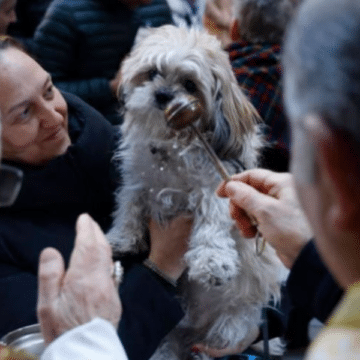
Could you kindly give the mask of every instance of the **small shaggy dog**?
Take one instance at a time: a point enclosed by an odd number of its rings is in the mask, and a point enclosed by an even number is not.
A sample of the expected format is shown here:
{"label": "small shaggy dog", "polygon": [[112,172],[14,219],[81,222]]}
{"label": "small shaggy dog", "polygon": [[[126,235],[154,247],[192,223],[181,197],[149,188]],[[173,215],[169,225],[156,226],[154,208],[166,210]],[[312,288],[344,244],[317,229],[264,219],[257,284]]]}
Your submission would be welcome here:
{"label": "small shaggy dog", "polygon": [[[194,222],[188,250],[185,256],[187,270],[181,281],[185,317],[160,346],[152,358],[157,360],[190,359],[191,345],[200,342],[215,348],[233,347],[242,342],[245,346],[253,341],[261,320],[261,310],[270,301],[279,299],[282,266],[273,249],[268,245],[261,256],[256,256],[255,241],[242,239],[229,214],[229,202],[214,193],[221,179],[202,144],[189,127],[177,131],[168,126],[163,112],[170,104],[190,95],[198,99],[203,110],[198,120],[194,123],[205,137],[231,174],[256,166],[258,151],[263,144],[258,129],[258,114],[240,89],[233,74],[227,55],[215,38],[203,32],[167,26],[149,30],[149,34],[139,41],[123,64],[121,71],[121,84],[119,92],[124,108],[124,121],[122,127],[122,140],[118,151],[124,183],[117,196],[117,208],[112,229],[107,235],[115,251],[136,253],[148,250],[148,243],[144,240],[149,218],[153,218],[165,226],[172,219],[181,213],[192,214]],[[201,355],[203,359],[209,359],[206,355]]]}

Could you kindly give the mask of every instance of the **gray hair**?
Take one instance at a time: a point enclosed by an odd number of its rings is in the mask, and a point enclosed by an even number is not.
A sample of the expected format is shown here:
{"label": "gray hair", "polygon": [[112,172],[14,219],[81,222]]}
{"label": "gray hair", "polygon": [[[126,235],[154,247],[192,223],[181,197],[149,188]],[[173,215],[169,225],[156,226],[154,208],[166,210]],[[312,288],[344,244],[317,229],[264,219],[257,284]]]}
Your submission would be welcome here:
{"label": "gray hair", "polygon": [[244,40],[254,43],[265,42],[278,43],[282,42],[284,33],[287,26],[294,13],[296,7],[300,0],[234,0],[234,6],[235,16],[239,25],[241,36]]}
{"label": "gray hair", "polygon": [[341,129],[346,130],[360,143],[360,2],[356,0],[310,0],[303,5],[290,28],[285,40],[283,57],[285,93],[285,106],[291,120],[296,120],[302,118],[307,114],[316,114],[327,120],[329,124]]}

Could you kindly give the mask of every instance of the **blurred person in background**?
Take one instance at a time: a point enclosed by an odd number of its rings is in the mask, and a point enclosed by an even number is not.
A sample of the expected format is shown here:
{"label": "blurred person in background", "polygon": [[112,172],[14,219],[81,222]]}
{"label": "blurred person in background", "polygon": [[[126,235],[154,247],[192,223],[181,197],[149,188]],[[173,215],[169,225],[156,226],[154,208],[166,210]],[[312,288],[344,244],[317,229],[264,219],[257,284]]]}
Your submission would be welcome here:
{"label": "blurred person in background", "polygon": [[36,28],[41,21],[45,13],[47,8],[52,0],[17,0],[16,9],[15,8],[17,19],[17,21],[9,26],[8,34],[14,37],[22,43],[26,47],[27,51],[33,53],[33,38],[34,32]]}
{"label": "blurred person in background", "polygon": [[16,8],[17,0],[0,0],[0,35],[4,35],[7,34],[9,26],[17,21],[16,10]]}
{"label": "blurred person in background", "polygon": [[233,0],[207,0],[205,10],[203,22],[205,27],[209,33],[215,35],[221,43],[224,49],[228,47],[232,43],[231,34],[231,27],[233,23],[234,19]]}
{"label": "blurred person in background", "polygon": [[35,32],[34,37],[36,57],[45,70],[51,74],[55,84],[60,89],[75,94],[102,113],[112,124],[118,124],[122,121],[118,111],[118,101],[116,96],[119,80],[117,75],[122,59],[127,55],[133,44],[139,27],[154,27],[166,24],[172,23],[171,12],[166,0],[82,0],[78,1],[68,0],[54,0],[49,7],[42,21]]}
{"label": "blurred person in background", "polygon": [[234,19],[231,31],[232,43],[228,48],[231,63],[239,84],[244,90],[259,113],[265,124],[264,131],[268,144],[262,153],[261,166],[276,171],[289,171],[290,137],[288,122],[283,106],[282,71],[281,59],[283,38],[286,29],[296,10],[298,3],[293,0],[270,0],[265,2],[261,0],[234,0]]}

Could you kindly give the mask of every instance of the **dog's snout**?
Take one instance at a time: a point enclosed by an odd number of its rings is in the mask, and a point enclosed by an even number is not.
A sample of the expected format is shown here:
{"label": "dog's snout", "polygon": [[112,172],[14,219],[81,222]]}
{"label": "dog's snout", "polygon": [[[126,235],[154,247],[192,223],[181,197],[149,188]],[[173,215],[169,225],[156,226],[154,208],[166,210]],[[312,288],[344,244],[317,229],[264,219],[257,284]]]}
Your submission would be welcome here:
{"label": "dog's snout", "polygon": [[174,97],[174,96],[173,92],[168,89],[164,88],[160,88],[162,89],[157,90],[155,94],[155,97],[156,101],[160,108],[164,108]]}

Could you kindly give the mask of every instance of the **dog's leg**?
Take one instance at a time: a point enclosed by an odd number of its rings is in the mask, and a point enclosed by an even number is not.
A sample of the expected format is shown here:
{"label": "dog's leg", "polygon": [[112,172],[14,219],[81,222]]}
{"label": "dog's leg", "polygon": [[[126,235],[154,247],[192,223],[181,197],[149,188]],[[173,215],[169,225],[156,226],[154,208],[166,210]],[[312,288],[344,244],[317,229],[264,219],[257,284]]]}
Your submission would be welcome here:
{"label": "dog's leg", "polygon": [[131,190],[124,185],[123,189],[118,193],[117,198],[118,210],[115,212],[113,226],[107,234],[107,238],[112,246],[115,253],[132,252],[136,253],[142,250],[146,250],[147,246],[144,237],[147,226],[146,220],[148,216],[147,212],[148,194],[145,189],[137,190]]}
{"label": "dog's leg", "polygon": [[[283,355],[286,349],[286,345],[285,341],[281,338],[280,337],[276,337],[269,340],[269,351],[270,355],[275,356],[279,356]],[[251,348],[263,354],[265,346],[264,345],[264,341],[260,341],[252,345]]]}
{"label": "dog's leg", "polygon": [[258,336],[260,331],[261,315],[259,307],[249,307],[240,305],[241,310],[237,313],[234,311],[220,313],[209,330],[205,340],[210,346],[221,349],[225,347],[229,348],[238,349],[241,351],[249,347]]}
{"label": "dog's leg", "polygon": [[201,204],[200,210],[195,214],[194,229],[189,242],[189,251],[184,255],[189,268],[189,279],[193,280],[209,287],[224,285],[233,279],[239,272],[240,263],[235,241],[231,235],[233,226],[233,222],[228,215],[228,203],[226,199],[221,199],[215,196],[213,192],[209,189],[205,194]]}
{"label": "dog's leg", "polygon": [[172,330],[164,339],[160,345],[150,359],[151,360],[209,360],[214,359],[204,354],[196,354],[190,350],[194,344],[196,337],[189,337],[190,334],[187,328],[182,328],[183,324],[183,320],[178,327]]}

